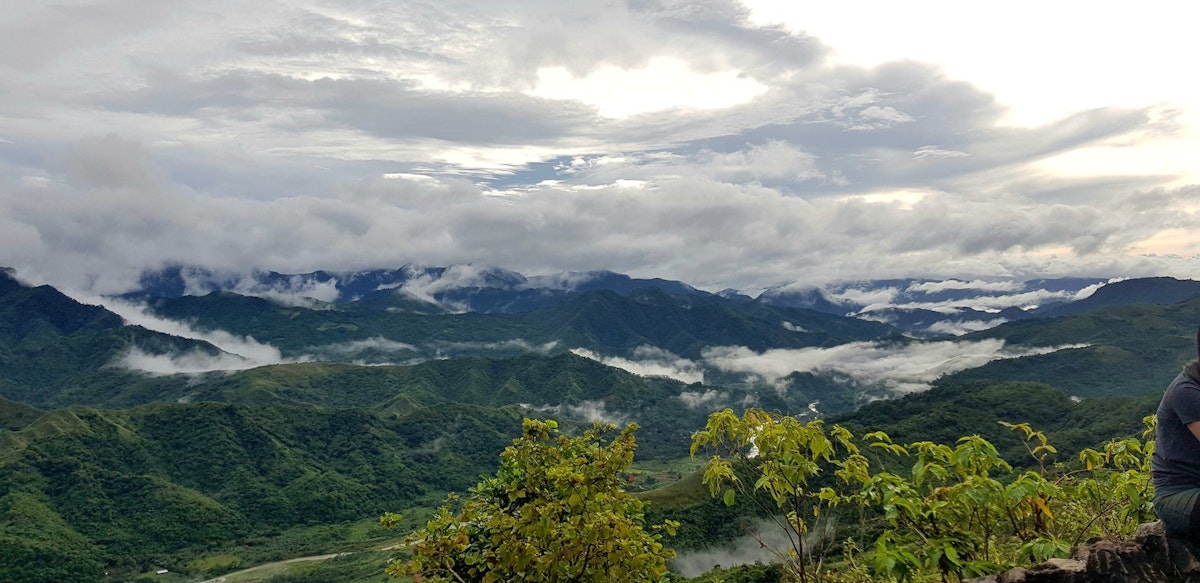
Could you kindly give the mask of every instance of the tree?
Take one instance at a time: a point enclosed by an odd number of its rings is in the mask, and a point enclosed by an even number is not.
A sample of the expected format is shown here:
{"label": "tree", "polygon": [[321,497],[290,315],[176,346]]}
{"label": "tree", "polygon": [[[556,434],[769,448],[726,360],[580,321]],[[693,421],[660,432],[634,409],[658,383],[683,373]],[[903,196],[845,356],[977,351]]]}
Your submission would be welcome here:
{"label": "tree", "polygon": [[[658,582],[666,576],[666,562],[675,556],[660,543],[661,533],[644,529],[644,503],[621,489],[622,479],[631,465],[636,446],[633,434],[637,426],[631,424],[606,443],[604,438],[615,430],[615,426],[598,424],[578,437],[559,436],[556,422],[525,419],[521,436],[500,455],[500,466],[495,475],[483,478],[463,500],[452,495],[425,528],[410,535],[406,542],[413,558],[389,566],[390,575],[416,574],[424,581],[475,583],[518,581],[557,583],[625,581]],[[677,524],[669,521],[650,530],[672,533]],[[389,514],[383,522],[394,523],[397,517]]]}
{"label": "tree", "polygon": [[[758,501],[757,493],[766,493],[782,515],[773,517],[788,537],[789,549],[776,552],[788,572],[797,580],[806,582],[815,577],[808,564],[813,554],[807,539],[814,521],[822,517],[822,509],[838,503],[842,497],[830,487],[813,488],[810,482],[826,469],[834,469],[837,476],[847,482],[852,469],[864,466],[865,459],[860,456],[848,430],[835,425],[827,433],[822,420],[802,422],[795,417],[768,413],[760,409],[747,409],[740,418],[730,409],[710,414],[706,429],[694,433],[691,449],[693,456],[700,447],[709,447],[716,452],[708,461],[703,479],[714,496],[721,492],[726,505],[733,505],[738,491],[751,500]],[[755,479],[751,487],[738,471],[749,470]],[[847,460],[857,464],[848,467]]]}

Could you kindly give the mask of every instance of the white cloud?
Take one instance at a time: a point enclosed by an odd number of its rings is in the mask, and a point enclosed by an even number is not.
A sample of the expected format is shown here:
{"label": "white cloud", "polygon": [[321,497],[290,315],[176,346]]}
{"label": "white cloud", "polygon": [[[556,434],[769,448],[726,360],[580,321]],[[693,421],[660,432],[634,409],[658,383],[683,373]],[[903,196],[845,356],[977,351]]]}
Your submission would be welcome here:
{"label": "white cloud", "polygon": [[887,287],[871,289],[848,287],[840,290],[832,290],[826,289],[824,293],[826,297],[836,302],[868,306],[876,306],[891,305],[901,290],[896,287]]}
{"label": "white cloud", "polygon": [[873,105],[862,110],[859,114],[861,117],[895,123],[905,123],[914,121],[913,117],[897,110],[890,106],[881,107]]}
{"label": "white cloud", "polygon": [[970,154],[961,151],[942,149],[934,145],[928,145],[920,147],[913,151],[912,155],[914,159],[922,159],[926,158],[939,159],[957,158],[969,156]]}
{"label": "white cloud", "polygon": [[[946,300],[934,302],[902,302],[887,306],[906,309],[924,309],[951,314],[958,313],[963,308],[969,308],[981,311],[995,312],[1011,307],[1030,309],[1052,302],[1074,301],[1079,294],[1069,291],[1035,290],[1026,292],[1001,295],[982,295],[961,299]],[[870,306],[864,310],[872,310],[883,306]]]}
{"label": "white cloud", "polygon": [[[76,300],[84,304],[99,305],[119,315],[128,324],[171,335],[206,342],[228,354],[211,361],[226,364],[235,363],[234,370],[263,365],[297,361],[293,359],[284,359],[279,349],[248,336],[238,336],[222,330],[198,330],[186,323],[159,317],[148,312],[144,305],[109,297],[96,296],[81,292],[63,291]],[[178,359],[180,366],[193,368],[196,364],[212,357],[200,353],[179,356],[167,357],[167,361],[155,361],[165,366],[166,362]],[[151,362],[143,355],[133,354],[132,362]]]}
{"label": "white cloud", "polygon": [[586,77],[577,78],[566,67],[550,67],[538,69],[538,85],[528,93],[535,96],[563,100],[573,100],[593,105],[604,117],[619,118],[672,108],[720,109],[746,102],[767,91],[768,87],[736,70],[700,73],[693,70],[685,63],[676,59],[655,58],[639,69],[624,69],[613,66],[606,66],[590,72]]}
{"label": "white cloud", "polygon": [[1088,286],[1080,290],[1070,298],[1073,301],[1077,301],[1085,299],[1091,296],[1099,289],[1110,283],[1116,283],[1125,280],[1129,278],[1113,278],[1105,282],[1099,283]]}
{"label": "white cloud", "polygon": [[[762,519],[746,529],[748,533],[726,544],[701,550],[680,553],[671,563],[672,568],[687,577],[697,577],[710,571],[717,566],[727,567],[757,563],[768,564],[780,562],[791,548],[796,535],[794,531],[785,530],[781,521]],[[816,540],[810,533],[805,548],[812,548],[810,544]],[[811,525],[814,531],[821,531],[819,524]]]}
{"label": "white cloud", "polygon": [[437,297],[445,292],[472,287],[488,287],[496,284],[496,269],[470,264],[460,264],[451,266],[443,271],[410,268],[410,276],[399,288],[399,292],[415,299],[438,305],[449,311],[460,313],[469,311],[467,304]]}
{"label": "white cloud", "polygon": [[192,374],[216,371],[233,371],[250,369],[261,365],[251,360],[237,355],[227,353],[209,354],[196,350],[181,354],[151,354],[133,346],[115,363],[119,366],[153,375]]}
{"label": "white cloud", "polygon": [[642,345],[635,349],[630,358],[604,356],[583,348],[571,349],[572,353],[642,376],[655,376],[671,378],[686,383],[703,383],[704,373],[700,366],[693,361],[678,356],[668,351],[654,347]]}
{"label": "white cloud", "polygon": [[241,279],[232,291],[244,295],[260,297],[288,306],[315,309],[329,309],[326,304],[336,301],[339,296],[337,279],[322,282],[305,278],[301,276],[294,276],[272,285],[260,282],[251,277]]}
{"label": "white cloud", "polygon": [[971,290],[988,291],[1009,293],[1021,290],[1023,286],[1020,282],[1008,281],[988,281],[978,280],[966,281],[955,279],[949,279],[941,281],[919,282],[909,286],[907,290],[929,293],[934,293],[949,290]]}
{"label": "white cloud", "polygon": [[584,400],[575,405],[565,404],[536,406],[522,403],[521,407],[542,413],[547,413],[557,416],[564,415],[590,422],[606,423],[618,426],[626,424],[629,418],[624,415],[607,411],[604,401]]}
{"label": "white cloud", "polygon": [[1078,346],[1065,346],[1046,348],[1006,348],[1003,340],[916,342],[903,345],[857,342],[829,348],[775,349],[759,352],[737,346],[707,348],[703,354],[705,364],[724,371],[752,374],[768,382],[777,383],[792,372],[806,372],[844,376],[864,385],[882,385],[899,394],[918,392],[928,389],[931,382],[944,375],[980,366],[994,360],[1046,353]]}
{"label": "white cloud", "polygon": [[418,352],[419,350],[416,346],[406,343],[396,341],[377,336],[368,339],[351,341],[327,345],[313,348],[312,351],[344,355],[355,355],[369,351],[377,351],[391,353]]}
{"label": "white cloud", "polygon": [[728,400],[729,396],[727,393],[714,389],[709,389],[702,392],[698,391],[683,391],[677,397],[688,407],[694,409],[704,407],[711,407],[711,405]]}
{"label": "white cloud", "polygon": [[523,352],[542,354],[548,354],[558,349],[559,341],[552,341],[542,344],[535,344],[523,339],[512,339],[503,341],[487,342],[441,342],[432,344],[432,348],[438,350],[463,350],[467,351],[480,350],[513,350]]}
{"label": "white cloud", "polygon": [[990,320],[941,321],[933,324],[928,327],[928,331],[935,334],[948,334],[958,336],[969,333],[989,329],[998,326],[1007,322],[1003,317]]}

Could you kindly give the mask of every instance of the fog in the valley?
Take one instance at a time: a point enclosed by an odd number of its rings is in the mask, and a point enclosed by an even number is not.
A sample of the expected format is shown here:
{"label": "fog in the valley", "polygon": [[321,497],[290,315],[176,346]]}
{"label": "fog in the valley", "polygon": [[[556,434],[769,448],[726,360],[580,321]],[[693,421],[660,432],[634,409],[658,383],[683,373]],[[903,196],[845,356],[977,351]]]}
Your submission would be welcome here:
{"label": "fog in the valley", "polygon": [[[861,385],[885,387],[897,395],[927,390],[931,383],[941,376],[980,366],[995,360],[1042,354],[1079,346],[1033,347],[1008,346],[1002,338],[976,341],[931,341],[904,343],[878,342],[855,342],[837,346],[796,349],[771,349],[759,352],[740,346],[721,346],[705,348],[699,361],[683,359],[657,349],[641,348],[629,358],[601,357],[587,351],[574,352],[637,374],[663,376],[687,382],[703,378],[703,371],[710,370],[743,375],[746,381],[777,386],[793,372],[833,375],[852,380]],[[716,400],[715,394],[689,392],[680,397],[686,404]]]}

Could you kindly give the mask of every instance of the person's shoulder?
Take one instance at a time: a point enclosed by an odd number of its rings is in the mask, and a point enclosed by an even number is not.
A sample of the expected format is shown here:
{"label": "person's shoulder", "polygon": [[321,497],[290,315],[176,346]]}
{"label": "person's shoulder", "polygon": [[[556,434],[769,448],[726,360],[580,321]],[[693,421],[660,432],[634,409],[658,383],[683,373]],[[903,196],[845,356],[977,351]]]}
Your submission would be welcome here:
{"label": "person's shoulder", "polygon": [[1173,380],[1168,387],[1168,393],[1179,390],[1192,391],[1200,391],[1200,362],[1194,361],[1186,366]]}
{"label": "person's shoulder", "polygon": [[1180,375],[1180,376],[1185,377],[1195,384],[1200,385],[1200,360],[1193,360],[1186,365]]}

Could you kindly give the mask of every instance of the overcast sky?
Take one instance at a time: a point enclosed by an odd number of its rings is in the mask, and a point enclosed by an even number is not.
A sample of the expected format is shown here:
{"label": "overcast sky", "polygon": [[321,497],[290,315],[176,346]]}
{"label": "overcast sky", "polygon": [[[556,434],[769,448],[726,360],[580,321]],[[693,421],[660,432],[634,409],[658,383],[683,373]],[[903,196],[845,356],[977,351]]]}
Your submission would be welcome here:
{"label": "overcast sky", "polygon": [[1199,10],[1188,3],[1145,0],[1113,11],[1096,2],[823,2],[655,1],[447,1],[263,0],[259,1],[51,0],[6,3],[0,14],[0,261],[29,280],[106,293],[127,289],[141,270],[175,262],[225,270],[267,269],[285,272],[472,263],[504,267],[528,274],[600,269],[682,280],[707,289],[884,277],[1200,276],[1200,166],[1200,98],[1190,39]]}

